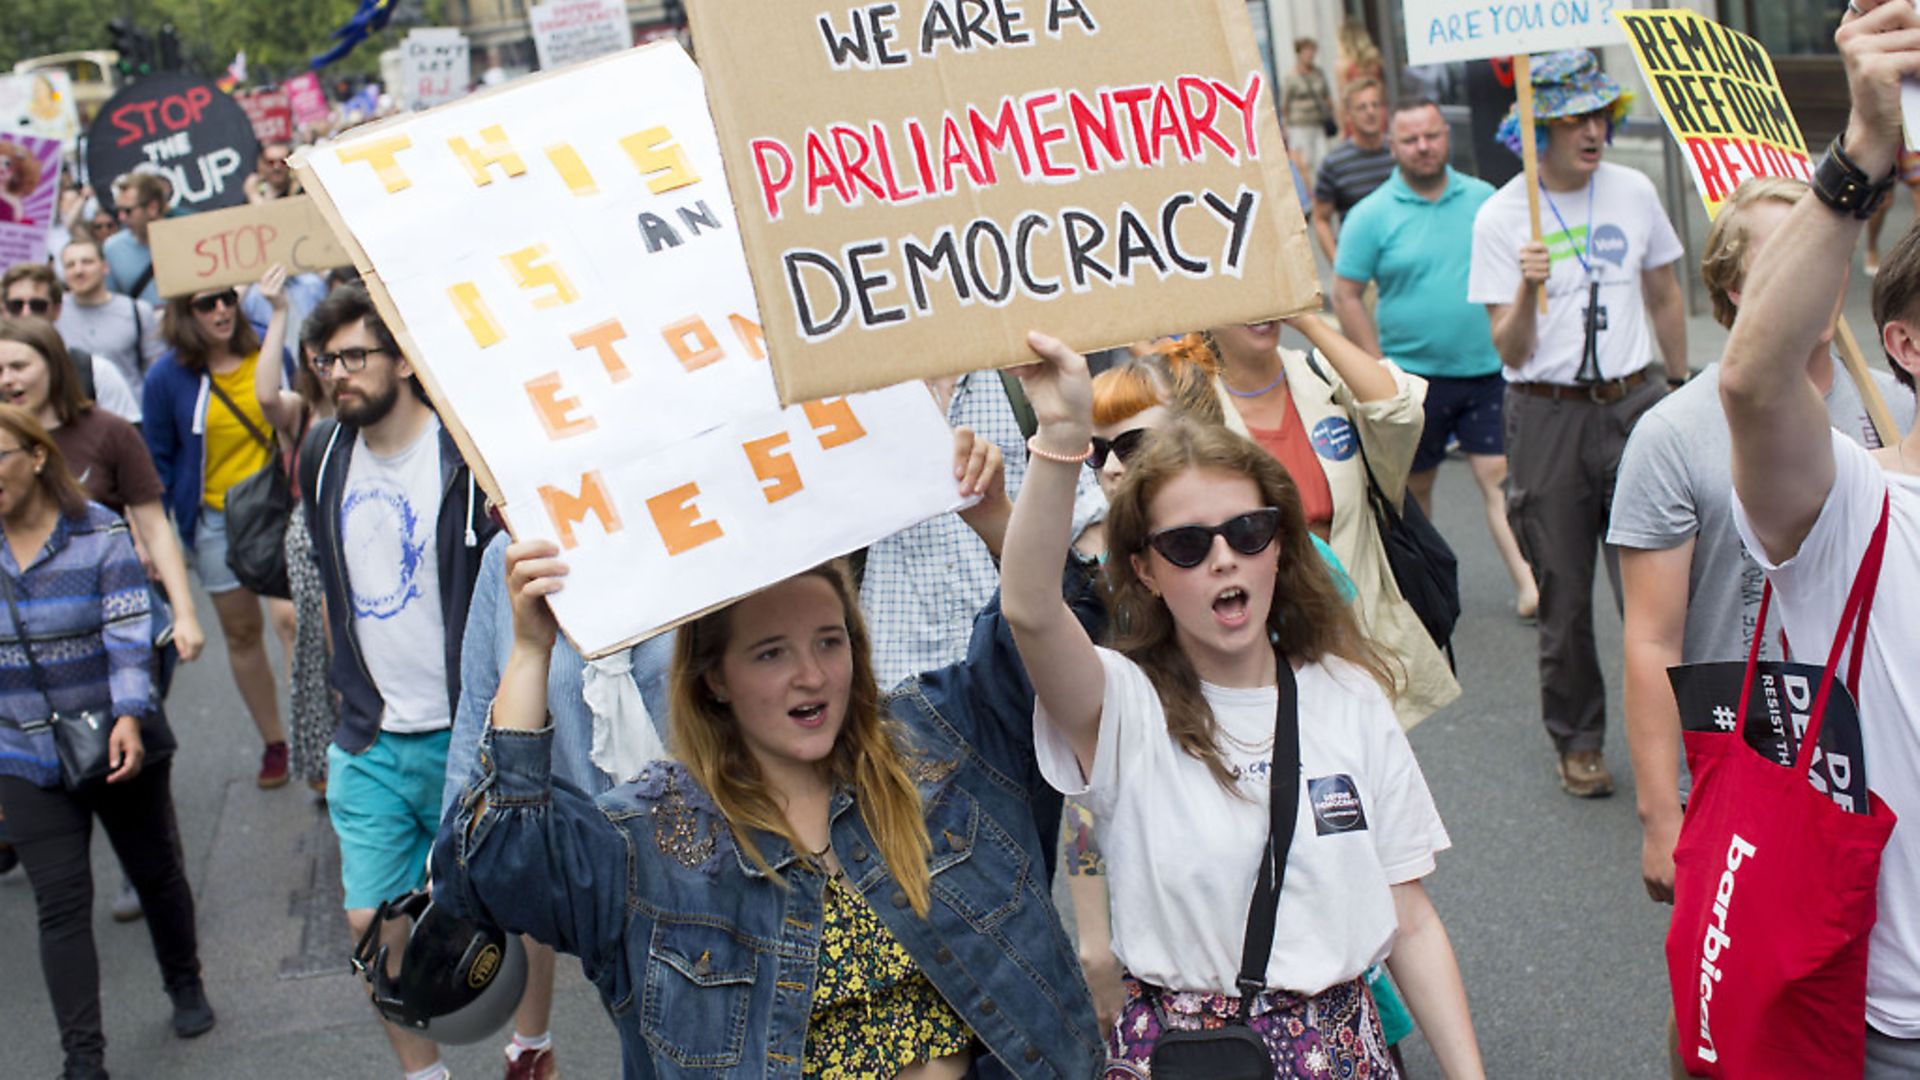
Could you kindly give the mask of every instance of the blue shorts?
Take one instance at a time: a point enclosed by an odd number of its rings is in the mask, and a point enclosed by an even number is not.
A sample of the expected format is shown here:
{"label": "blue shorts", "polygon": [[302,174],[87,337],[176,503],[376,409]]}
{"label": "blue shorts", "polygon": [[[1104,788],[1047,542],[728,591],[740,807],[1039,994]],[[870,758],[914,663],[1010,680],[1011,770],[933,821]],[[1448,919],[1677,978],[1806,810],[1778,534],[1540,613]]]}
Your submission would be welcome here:
{"label": "blue shorts", "polygon": [[1411,473],[1421,473],[1437,468],[1444,459],[1450,441],[1457,438],[1462,451],[1470,455],[1499,455],[1504,453],[1502,420],[1505,380],[1500,373],[1472,378],[1429,377],[1425,404],[1425,426],[1411,466]]}
{"label": "blue shorts", "polygon": [[190,552],[194,568],[206,592],[213,594],[235,590],[243,587],[227,565],[228,543],[224,512],[202,505],[198,514],[194,542]]}
{"label": "blue shorts", "polygon": [[451,729],[414,734],[382,732],[365,752],[355,756],[332,744],[328,748],[327,810],[339,842],[346,910],[369,909],[426,883],[428,853],[440,823],[439,815]]}

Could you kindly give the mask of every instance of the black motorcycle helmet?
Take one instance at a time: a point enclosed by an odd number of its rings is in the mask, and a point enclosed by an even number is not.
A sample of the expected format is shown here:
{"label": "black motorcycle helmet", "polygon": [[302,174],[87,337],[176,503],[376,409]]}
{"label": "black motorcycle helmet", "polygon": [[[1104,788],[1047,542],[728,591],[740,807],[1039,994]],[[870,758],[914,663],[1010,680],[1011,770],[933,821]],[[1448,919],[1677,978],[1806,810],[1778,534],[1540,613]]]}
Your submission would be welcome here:
{"label": "black motorcycle helmet", "polygon": [[[374,1005],[383,1017],[399,1026],[444,1044],[467,1044],[480,1041],[500,1030],[512,1018],[528,979],[526,955],[518,936],[456,916],[435,905],[429,891],[415,890],[381,904],[372,923],[361,938],[352,957],[353,968],[367,980]],[[388,975],[388,947],[379,943],[381,926],[395,917],[411,919],[411,928],[397,976]]]}

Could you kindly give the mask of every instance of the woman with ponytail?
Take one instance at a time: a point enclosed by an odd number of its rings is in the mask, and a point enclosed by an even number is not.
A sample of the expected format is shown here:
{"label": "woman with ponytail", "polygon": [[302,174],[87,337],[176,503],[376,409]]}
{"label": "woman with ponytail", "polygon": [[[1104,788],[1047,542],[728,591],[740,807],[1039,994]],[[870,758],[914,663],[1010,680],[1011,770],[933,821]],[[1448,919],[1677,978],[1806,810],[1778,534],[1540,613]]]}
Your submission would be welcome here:
{"label": "woman with ponytail", "polygon": [[[475,775],[440,835],[433,860],[436,902],[577,955],[604,997],[621,1036],[625,1077],[745,1075],[956,1078],[990,1055],[1018,1076],[1088,1078],[1102,1061],[1090,998],[1048,892],[1058,801],[1039,774],[1032,745],[1032,694],[1005,626],[983,617],[966,661],[880,692],[856,595],[838,563],[813,568],[680,627],[671,674],[670,762],[655,762],[596,801],[549,781],[550,726],[544,713],[548,661],[558,631],[545,599],[562,587],[566,570],[551,542],[526,540],[507,549],[507,575],[515,628]],[[960,429],[955,466],[962,494],[983,497],[963,515],[996,554],[1010,508],[998,480],[998,450]],[[1098,601],[1080,587],[1076,603],[1097,626]],[[1069,582],[1085,577],[1069,555]]]}

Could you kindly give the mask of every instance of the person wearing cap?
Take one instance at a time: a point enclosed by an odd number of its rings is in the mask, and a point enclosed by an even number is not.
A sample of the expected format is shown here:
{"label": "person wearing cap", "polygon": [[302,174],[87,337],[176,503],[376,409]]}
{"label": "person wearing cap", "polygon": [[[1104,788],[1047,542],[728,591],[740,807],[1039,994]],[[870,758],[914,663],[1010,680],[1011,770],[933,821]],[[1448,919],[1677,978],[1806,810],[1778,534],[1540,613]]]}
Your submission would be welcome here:
{"label": "person wearing cap", "polygon": [[[1467,299],[1486,305],[1507,385],[1504,406],[1509,522],[1539,586],[1539,670],[1544,724],[1555,746],[1560,784],[1571,796],[1591,798],[1612,794],[1613,782],[1604,760],[1605,690],[1592,622],[1595,563],[1610,513],[1615,474],[1634,422],[1688,375],[1684,307],[1675,265],[1684,249],[1645,175],[1601,160],[1629,97],[1585,49],[1535,57],[1532,72],[1536,108],[1542,238],[1532,239],[1525,172],[1501,187],[1476,213]],[[1499,137],[1513,152],[1520,152],[1517,117],[1507,117]],[[1608,567],[1617,605],[1620,597],[1618,566],[1609,550]],[[1655,340],[1665,364],[1664,374],[1652,365]]]}

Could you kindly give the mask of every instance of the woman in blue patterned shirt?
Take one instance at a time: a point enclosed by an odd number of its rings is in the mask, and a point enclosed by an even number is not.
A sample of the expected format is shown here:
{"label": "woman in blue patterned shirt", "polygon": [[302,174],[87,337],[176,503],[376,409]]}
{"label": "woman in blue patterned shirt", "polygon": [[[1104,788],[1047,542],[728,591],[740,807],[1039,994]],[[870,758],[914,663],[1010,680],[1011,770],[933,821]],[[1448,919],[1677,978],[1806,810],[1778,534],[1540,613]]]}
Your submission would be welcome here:
{"label": "woman in blue patterned shirt", "polygon": [[[99,818],[144,904],[179,1037],[199,1036],[214,1025],[200,977],[192,897],[184,871],[169,781],[173,737],[151,702],[151,641],[146,578],[122,518],[85,498],[52,438],[30,412],[0,404],[0,587],[13,603],[0,605],[0,803],[5,805],[13,843],[32,885],[38,910],[42,965],[63,1045],[66,1077],[105,1077],[97,958],[91,932],[92,882],[88,850],[95,816]],[[48,719],[50,713],[106,709],[116,720],[110,739],[108,776],[70,790],[63,786]]]}

